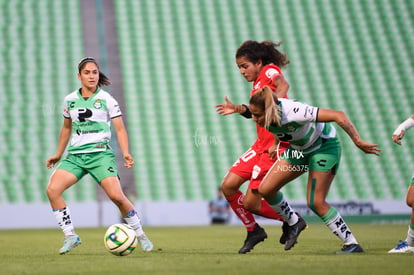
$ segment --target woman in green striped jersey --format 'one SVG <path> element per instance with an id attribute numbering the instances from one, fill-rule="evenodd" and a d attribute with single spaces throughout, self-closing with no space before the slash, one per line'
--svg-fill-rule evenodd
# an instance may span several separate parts
<path id="1" fill-rule="evenodd" d="M 65 254 L 81 243 L 80 237 L 75 232 L 74 226 L 71 220 L 70 211 L 62 195 L 64 191 L 79 181 L 84 175 L 89 174 L 98 182 L 108 196 L 118 207 L 124 219 L 137 233 L 138 239 L 144 251 L 151 251 L 153 246 L 142 229 L 141 222 L 133 205 L 123 193 L 118 176 L 118 170 L 115 155 L 109 146 L 111 135 L 111 123 L 113 124 L 125 163 L 125 167 L 130 168 L 134 166 L 134 160 L 129 151 L 128 136 L 122 118 L 122 114 L 117 101 L 107 92 L 101 89 L 102 86 L 111 84 L 109 80 L 99 69 L 98 64 L 94 58 L 85 57 L 78 64 L 78 78 L 81 83 L 81 88 L 74 91 L 65 97 L 63 114 L 64 118 L 63 124 L 60 134 L 56 153 L 45 161 L 48 168 L 56 167 L 50 178 L 46 192 L 50 202 L 55 217 L 65 236 L 63 247 L 59 250 L 60 254 Z M 59 163 L 66 148 L 68 147 L 68 156 Z"/>
<path id="2" fill-rule="evenodd" d="M 362 140 L 357 130 L 353 124 L 343 112 L 319 108 L 288 99 L 276 99 L 269 87 L 265 87 L 253 95 L 250 100 L 249 109 L 255 122 L 266 128 L 275 135 L 276 144 L 268 150 L 275 156 L 278 150 L 279 141 L 289 141 L 290 146 L 275 163 L 261 183 L 259 191 L 270 205 L 282 216 L 284 207 L 280 202 L 279 190 L 286 184 L 308 171 L 307 203 L 309 208 L 322 219 L 331 231 L 343 241 L 343 248 L 336 254 L 363 252 L 362 248 L 337 210 L 325 201 L 339 165 L 341 153 L 341 146 L 335 130 L 329 122 L 336 122 L 350 137 L 356 146 L 368 154 L 381 155 L 377 144 L 372 144 Z"/>
<path id="3" fill-rule="evenodd" d="M 409 186 L 406 195 L 406 202 L 407 206 L 411 209 L 410 222 L 408 226 L 407 236 L 406 236 L 405 240 L 401 240 L 394 248 L 388 251 L 390 253 L 414 253 L 414 173 L 411 178 Z M 399 145 L 402 145 L 401 139 L 402 140 L 407 130 L 414 127 L 414 115 L 412 115 L 409 117 L 397 127 L 392 135 L 392 141 Z"/>

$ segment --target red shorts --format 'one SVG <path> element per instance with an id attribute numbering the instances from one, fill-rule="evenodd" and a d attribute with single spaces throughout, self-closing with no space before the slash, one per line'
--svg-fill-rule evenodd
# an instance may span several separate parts
<path id="1" fill-rule="evenodd" d="M 278 158 L 270 159 L 268 151 L 258 153 L 251 148 L 250 148 L 237 160 L 229 170 L 229 171 L 238 175 L 250 181 L 248 188 L 251 189 L 258 189 L 261 182 L 267 173 L 274 163 Z M 282 152 L 287 148 L 281 147 L 278 154 L 284 153 Z"/>

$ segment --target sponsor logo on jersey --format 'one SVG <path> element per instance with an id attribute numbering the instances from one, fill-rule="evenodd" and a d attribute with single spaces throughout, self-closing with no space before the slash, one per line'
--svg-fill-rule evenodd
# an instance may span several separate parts
<path id="1" fill-rule="evenodd" d="M 312 117 L 313 116 L 314 108 L 310 107 L 311 106 L 306 106 L 305 113 L 304 112 L 304 117 L 306 118 L 308 114 Z"/>
<path id="2" fill-rule="evenodd" d="M 81 130 L 77 129 L 76 132 L 76 133 L 78 136 L 82 134 L 95 134 L 101 132 L 98 130 Z"/>

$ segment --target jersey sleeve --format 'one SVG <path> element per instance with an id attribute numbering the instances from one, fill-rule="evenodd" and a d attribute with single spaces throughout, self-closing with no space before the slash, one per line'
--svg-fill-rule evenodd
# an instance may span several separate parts
<path id="1" fill-rule="evenodd" d="M 109 114 L 109 115 L 111 119 L 120 116 L 122 116 L 122 113 L 119 105 L 117 101 L 111 96 L 110 95 L 107 102 L 107 106 Z"/>
<path id="2" fill-rule="evenodd" d="M 256 80 L 253 85 L 253 88 L 250 95 L 251 96 L 258 90 L 264 87 L 265 86 L 269 86 L 274 92 L 276 88 L 274 85 L 274 82 L 277 77 L 283 76 L 281 69 L 277 66 L 272 64 L 269 64 L 264 67 Z"/>
<path id="3" fill-rule="evenodd" d="M 267 79 L 268 78 L 271 82 L 272 84 L 273 82 L 277 77 L 282 76 L 282 74 L 280 70 L 278 70 L 274 67 L 270 67 L 266 69 L 264 73 Z"/>
<path id="4" fill-rule="evenodd" d="M 65 98 L 62 105 L 63 109 L 63 113 L 62 113 L 64 117 L 69 119 L 71 118 L 70 115 L 69 111 L 68 100 Z"/>
<path id="5" fill-rule="evenodd" d="M 316 121 L 319 109 L 318 107 L 311 106 L 307 104 L 296 101 L 290 101 L 290 105 L 288 109 L 287 116 L 288 123 L 289 122 L 299 122 L 297 123 L 306 122 L 314 122 Z"/>

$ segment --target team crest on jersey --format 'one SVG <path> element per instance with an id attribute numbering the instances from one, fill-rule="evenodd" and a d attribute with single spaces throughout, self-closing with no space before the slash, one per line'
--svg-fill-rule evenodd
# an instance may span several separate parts
<path id="1" fill-rule="evenodd" d="M 256 82 L 256 86 L 255 84 L 253 89 L 257 90 L 258 89 L 261 87 L 261 81 L 258 82 L 257 84 Z"/>
<path id="2" fill-rule="evenodd" d="M 94 102 L 93 106 L 97 109 L 98 109 L 102 108 L 102 104 L 100 99 L 98 99 Z"/>
<path id="3" fill-rule="evenodd" d="M 292 125 L 289 125 L 288 123 L 287 128 L 289 132 L 292 132 L 296 130 L 296 129 L 297 128 Z"/>
<path id="4" fill-rule="evenodd" d="M 252 178 L 255 179 L 258 177 L 261 171 L 261 168 L 257 165 L 256 164 L 253 168 L 252 174 Z"/>
<path id="5" fill-rule="evenodd" d="M 272 68 L 271 68 L 269 69 L 265 72 L 266 77 L 271 78 L 269 79 L 273 79 L 275 75 L 276 77 L 279 73 L 276 69 Z"/>

